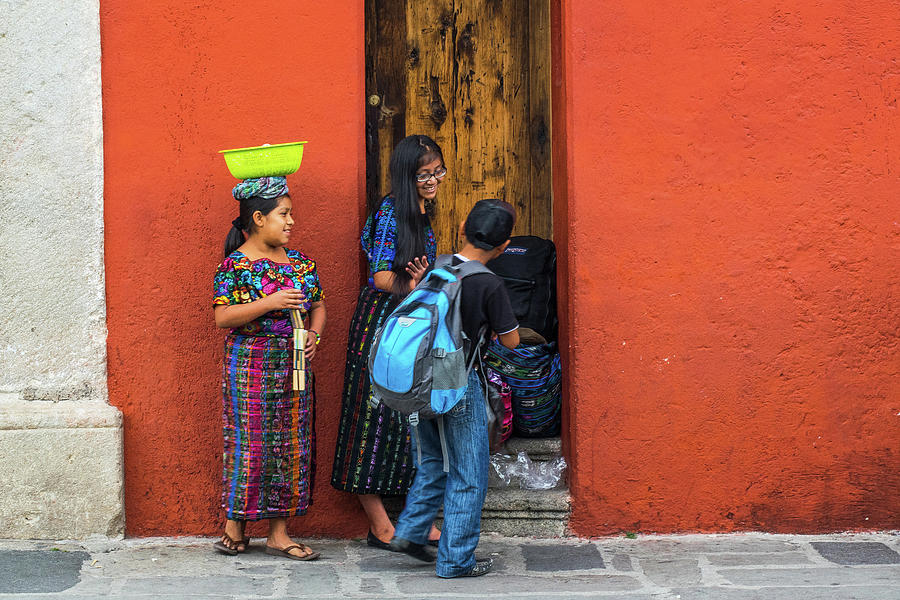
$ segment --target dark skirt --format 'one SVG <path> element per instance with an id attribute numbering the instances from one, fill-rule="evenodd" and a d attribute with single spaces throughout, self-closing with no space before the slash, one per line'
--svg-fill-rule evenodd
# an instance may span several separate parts
<path id="1" fill-rule="evenodd" d="M 263 519 L 303 515 L 311 504 L 311 492 L 315 468 L 314 380 L 310 371 L 306 372 L 307 386 L 306 392 L 294 392 L 291 385 L 291 341 L 284 337 L 228 335 L 226 339 L 223 372 L 223 434 L 224 440 L 222 505 L 229 519 L 253 521 Z"/>
<path id="2" fill-rule="evenodd" d="M 406 495 L 416 470 L 410 454 L 410 435 L 407 417 L 382 405 L 372 408 L 369 402 L 371 393 L 367 362 L 375 331 L 397 304 L 390 294 L 366 286 L 360 292 L 355 314 L 350 325 L 341 414 L 335 453 L 331 483 L 337 490 L 360 494 Z"/>

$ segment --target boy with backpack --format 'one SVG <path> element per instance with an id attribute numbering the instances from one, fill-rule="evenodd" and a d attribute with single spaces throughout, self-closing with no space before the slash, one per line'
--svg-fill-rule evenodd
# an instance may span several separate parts
<path id="1" fill-rule="evenodd" d="M 493 331 L 505 347 L 514 348 L 519 344 L 518 326 L 502 280 L 481 265 L 503 253 L 508 244 L 515 218 L 513 206 L 500 200 L 481 200 L 472 209 L 458 233 L 467 240 L 463 249 L 449 260 L 451 270 L 469 261 L 479 262 L 460 270 L 459 311 L 462 332 L 469 341 L 464 366 L 469 368 L 465 393 L 455 405 L 436 419 L 420 419 L 414 430 L 413 443 L 419 459 L 418 470 L 395 529 L 391 549 L 427 562 L 436 561 L 436 575 L 445 578 L 484 575 L 492 569 L 492 559 L 476 560 L 474 552 L 479 540 L 481 513 L 487 490 L 489 461 L 487 404 L 478 365 L 482 347 Z M 443 504 L 444 520 L 436 558 L 425 546 L 431 525 Z M 441 256 L 436 264 L 436 268 L 423 279 L 423 284 L 449 261 Z M 433 385 L 439 388 L 442 377 L 435 372 Z"/>

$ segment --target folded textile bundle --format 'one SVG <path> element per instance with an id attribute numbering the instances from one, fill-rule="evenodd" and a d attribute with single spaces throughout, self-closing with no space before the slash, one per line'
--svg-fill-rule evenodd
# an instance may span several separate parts
<path id="1" fill-rule="evenodd" d="M 307 332 L 303 327 L 303 316 L 300 310 L 292 309 L 290 313 L 293 334 L 292 389 L 295 391 L 305 391 L 306 377 L 306 372 L 305 349 L 307 337 Z"/>
<path id="2" fill-rule="evenodd" d="M 551 437 L 559 434 L 561 423 L 561 362 L 555 343 L 527 346 L 521 345 L 511 351 L 495 341 L 489 345 L 484 361 L 485 365 L 497 372 L 510 387 L 512 392 L 513 425 L 515 433 L 522 437 Z"/>

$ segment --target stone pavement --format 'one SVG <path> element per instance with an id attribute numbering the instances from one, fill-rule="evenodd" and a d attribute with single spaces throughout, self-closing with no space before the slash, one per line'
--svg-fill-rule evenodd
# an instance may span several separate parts
<path id="1" fill-rule="evenodd" d="M 362 598 L 487 598 L 526 599 L 623 598 L 633 600 L 815 600 L 819 599 L 900 600 L 900 535 L 893 533 L 810 536 L 752 534 L 618 537 L 594 540 L 513 538 L 483 535 L 478 554 L 495 558 L 495 571 L 483 577 L 446 580 L 435 578 L 432 566 L 401 555 L 370 548 L 361 540 L 308 540 L 324 557 L 316 562 L 293 562 L 266 555 L 261 548 L 262 540 L 254 540 L 250 552 L 234 558 L 212 553 L 209 538 L 95 539 L 79 542 L 0 541 L 0 599 L 181 598 L 199 599 Z"/>

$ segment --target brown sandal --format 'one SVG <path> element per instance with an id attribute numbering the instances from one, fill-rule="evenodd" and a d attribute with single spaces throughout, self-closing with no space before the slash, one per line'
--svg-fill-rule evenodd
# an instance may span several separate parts
<path id="1" fill-rule="evenodd" d="M 222 538 L 213 544 L 214 549 L 219 552 L 227 555 L 234 556 L 245 551 L 246 551 L 250 538 L 246 537 L 241 540 L 235 540 L 227 534 L 223 534 Z M 244 549 L 238 549 L 239 545 L 243 545 Z"/>
<path id="2" fill-rule="evenodd" d="M 317 552 L 313 552 L 311 548 L 303 544 L 293 544 L 280 549 L 269 546 L 266 546 L 266 554 L 272 555 L 299 561 L 308 561 L 318 559 L 321 553 Z M 298 549 L 309 553 L 302 556 L 293 555 L 289 551 L 293 549 Z"/>

